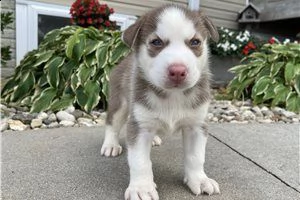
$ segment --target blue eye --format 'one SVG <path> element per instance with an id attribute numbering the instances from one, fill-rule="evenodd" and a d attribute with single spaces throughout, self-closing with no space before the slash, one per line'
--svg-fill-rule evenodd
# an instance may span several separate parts
<path id="1" fill-rule="evenodd" d="M 194 38 L 195 39 L 191 39 L 190 42 L 190 46 L 195 47 L 200 45 L 201 43 L 202 42 L 198 39 Z"/>
<path id="2" fill-rule="evenodd" d="M 149 43 L 152 45 L 156 47 L 160 47 L 163 46 L 163 41 L 161 39 L 157 38 L 158 39 L 154 39 Z"/>

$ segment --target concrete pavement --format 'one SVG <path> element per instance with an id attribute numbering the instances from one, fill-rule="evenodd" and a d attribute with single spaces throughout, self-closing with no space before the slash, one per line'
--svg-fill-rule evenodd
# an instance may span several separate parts
<path id="1" fill-rule="evenodd" d="M 295 200 L 300 198 L 299 171 L 299 125 L 271 124 L 250 124 L 246 125 L 230 124 L 209 124 L 209 131 L 211 135 L 208 141 L 205 169 L 208 176 L 215 179 L 220 185 L 221 191 L 220 195 L 194 197 L 182 181 L 183 177 L 182 148 L 180 135 L 176 135 L 171 138 L 163 138 L 163 145 L 159 147 L 153 147 L 152 158 L 155 181 L 158 186 L 158 191 L 162 200 L 204 199 L 219 200 Z M 127 152 L 116 158 L 107 158 L 100 156 L 100 150 L 103 137 L 103 128 L 90 128 L 83 127 L 79 128 L 46 129 L 42 130 L 18 132 L 8 132 L 2 133 L 2 200 L 32 200 L 36 199 L 47 200 L 53 199 L 88 200 L 92 199 L 105 200 L 112 200 L 123 199 L 123 194 L 129 181 L 126 157 Z M 126 143 L 122 137 L 121 144 Z"/>

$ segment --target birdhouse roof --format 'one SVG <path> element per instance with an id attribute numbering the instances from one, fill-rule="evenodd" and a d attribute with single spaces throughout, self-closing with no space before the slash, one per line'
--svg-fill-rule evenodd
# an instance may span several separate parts
<path id="1" fill-rule="evenodd" d="M 240 17 L 242 13 L 243 14 L 248 8 L 251 8 L 258 13 L 260 13 L 260 11 L 254 4 L 250 3 L 248 5 L 244 7 L 240 12 L 239 10 L 239 15 Z"/>

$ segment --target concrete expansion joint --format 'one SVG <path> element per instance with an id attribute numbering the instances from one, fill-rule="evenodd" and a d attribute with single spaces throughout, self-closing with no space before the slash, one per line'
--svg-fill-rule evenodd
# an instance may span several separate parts
<path id="1" fill-rule="evenodd" d="M 260 168 L 264 171 L 277 179 L 288 187 L 299 193 L 300 193 L 300 191 L 296 188 L 291 185 L 285 181 L 283 180 L 275 174 L 270 171 L 252 159 L 243 154 L 234 148 L 229 145 L 225 142 L 220 139 L 212 134 L 212 133 L 209 132 L 209 135 L 215 139 L 219 142 L 227 147 L 239 155 L 243 158 L 244 158 Z"/>

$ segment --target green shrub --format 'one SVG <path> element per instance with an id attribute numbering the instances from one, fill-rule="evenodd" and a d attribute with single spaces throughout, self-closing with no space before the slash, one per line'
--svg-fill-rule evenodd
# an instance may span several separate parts
<path id="1" fill-rule="evenodd" d="M 1 12 L 1 30 L 2 34 L 4 33 L 4 29 L 10 28 L 9 25 L 10 24 L 13 22 L 12 12 Z M 1 46 L 1 65 L 6 65 L 7 61 L 9 61 L 11 58 L 11 53 L 10 46 Z"/>
<path id="2" fill-rule="evenodd" d="M 242 64 L 229 69 L 236 74 L 233 80 L 229 83 L 228 90 L 229 94 L 234 98 L 251 98 L 255 104 L 265 104 L 272 107 L 277 106 L 285 107 L 288 110 L 300 113 L 300 44 L 293 43 L 289 43 L 285 45 L 281 44 L 266 44 L 262 47 L 261 52 L 256 52 L 243 59 Z"/>
<path id="3" fill-rule="evenodd" d="M 38 112 L 48 110 L 56 111 L 67 107 L 73 104 L 88 112 L 98 105 L 99 101 L 105 104 L 105 98 L 107 94 L 108 78 L 111 68 L 117 64 L 129 51 L 129 50 L 121 40 L 121 33 L 117 31 L 99 31 L 93 27 L 85 28 L 74 26 L 68 26 L 63 28 L 54 30 L 47 34 L 37 50 L 32 51 L 27 54 L 16 69 L 14 76 L 7 82 L 2 91 L 2 97 L 7 103 L 12 102 L 16 102 L 31 107 L 31 112 Z"/>

